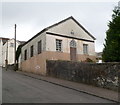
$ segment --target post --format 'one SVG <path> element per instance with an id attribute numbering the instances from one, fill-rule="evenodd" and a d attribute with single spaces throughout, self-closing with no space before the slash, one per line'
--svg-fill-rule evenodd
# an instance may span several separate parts
<path id="1" fill-rule="evenodd" d="M 14 54 L 15 52 L 14 59 L 14 71 L 16 71 L 16 23 L 15 26 L 15 32 L 14 45 Z"/>

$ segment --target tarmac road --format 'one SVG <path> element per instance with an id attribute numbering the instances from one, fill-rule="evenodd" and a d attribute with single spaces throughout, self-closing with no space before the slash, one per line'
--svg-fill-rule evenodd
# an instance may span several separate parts
<path id="1" fill-rule="evenodd" d="M 3 79 L 2 90 L 3 91 L 2 98 L 3 99 L 2 102 L 5 103 L 113 103 L 113 102 L 108 100 L 97 97 L 80 92 L 56 85 L 40 80 L 36 79 L 23 75 L 22 75 L 17 72 L 12 71 L 8 70 L 8 71 L 3 70 L 2 81 Z"/>

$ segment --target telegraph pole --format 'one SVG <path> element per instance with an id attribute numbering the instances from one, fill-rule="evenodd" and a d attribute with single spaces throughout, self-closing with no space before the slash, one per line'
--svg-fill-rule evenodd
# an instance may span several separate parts
<path id="1" fill-rule="evenodd" d="M 8 65 L 8 41 L 6 42 L 7 44 L 6 50 L 6 54 L 5 67 L 6 71 L 7 71 Z"/>
<path id="2" fill-rule="evenodd" d="M 14 59 L 14 71 L 16 71 L 16 23 L 15 26 L 15 31 L 14 44 L 14 54 L 15 52 Z"/>

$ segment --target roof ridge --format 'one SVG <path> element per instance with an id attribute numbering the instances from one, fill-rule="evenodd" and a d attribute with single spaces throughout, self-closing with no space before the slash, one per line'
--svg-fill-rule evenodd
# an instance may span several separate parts
<path id="1" fill-rule="evenodd" d="M 69 17 L 62 20 L 49 26 L 45 28 L 47 29 L 47 30 L 59 24 L 64 22 L 65 21 L 66 21 L 71 18 L 73 18 L 73 16 L 69 16 Z"/>

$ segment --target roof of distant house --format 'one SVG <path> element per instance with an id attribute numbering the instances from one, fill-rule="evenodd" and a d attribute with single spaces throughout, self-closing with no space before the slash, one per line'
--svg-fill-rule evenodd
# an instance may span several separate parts
<path id="1" fill-rule="evenodd" d="M 9 40 L 9 38 L 0 37 L 0 39 L 5 40 Z"/>
<path id="2" fill-rule="evenodd" d="M 3 45 L 10 39 L 8 38 L 0 37 L 1 41 L 2 39 Z"/>
<path id="3" fill-rule="evenodd" d="M 96 56 L 98 57 L 102 57 L 103 52 L 96 52 Z"/>
<path id="4" fill-rule="evenodd" d="M 12 40 L 9 38 L 0 37 L 1 40 L 2 38 L 3 46 L 8 40 Z M 27 41 L 21 41 L 17 40 L 19 42 L 21 43 L 19 44 L 23 44 Z M 14 39 L 13 37 L 12 39 Z"/>
<path id="5" fill-rule="evenodd" d="M 23 45 L 26 41 L 19 41 L 21 45 L 22 44 Z"/>

